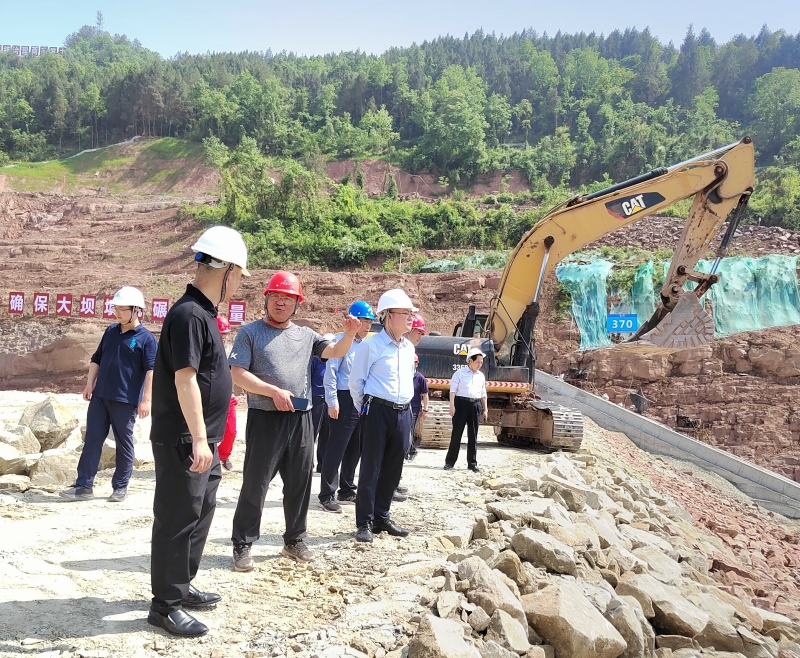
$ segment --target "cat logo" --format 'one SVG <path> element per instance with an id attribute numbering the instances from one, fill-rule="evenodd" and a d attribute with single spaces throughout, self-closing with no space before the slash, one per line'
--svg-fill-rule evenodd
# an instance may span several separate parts
<path id="1" fill-rule="evenodd" d="M 654 192 L 638 194 L 637 195 L 619 198 L 605 204 L 608 212 L 614 217 L 620 220 L 626 219 L 666 200 L 661 194 Z"/>
<path id="2" fill-rule="evenodd" d="M 453 351 L 455 355 L 461 355 L 466 356 L 468 352 L 469 348 L 469 343 L 463 343 L 461 344 L 454 344 Z"/>

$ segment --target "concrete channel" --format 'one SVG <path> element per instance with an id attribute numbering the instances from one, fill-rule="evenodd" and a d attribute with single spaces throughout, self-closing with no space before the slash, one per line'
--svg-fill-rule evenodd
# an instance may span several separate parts
<path id="1" fill-rule="evenodd" d="M 560 379 L 537 370 L 536 375 L 536 391 L 544 398 L 578 410 L 603 428 L 624 433 L 640 448 L 653 454 L 664 455 L 693 463 L 726 479 L 761 506 L 790 518 L 800 518 L 800 484 L 686 435 L 680 433 L 652 420 L 569 384 Z"/>

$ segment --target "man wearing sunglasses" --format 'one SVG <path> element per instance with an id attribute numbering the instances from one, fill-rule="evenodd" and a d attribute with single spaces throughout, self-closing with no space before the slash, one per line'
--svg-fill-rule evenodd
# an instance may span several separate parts
<path id="1" fill-rule="evenodd" d="M 250 545 L 259 539 L 263 506 L 270 482 L 279 472 L 283 483 L 283 504 L 286 522 L 282 555 L 300 562 L 313 561 L 313 554 L 303 541 L 312 483 L 314 440 L 311 397 L 311 363 L 313 355 L 322 360 L 345 357 L 362 325 L 358 319 L 348 316 L 344 322 L 344 335 L 333 345 L 315 330 L 292 323 L 292 319 L 304 299 L 300 281 L 291 272 L 279 271 L 270 280 L 265 290 L 265 317 L 239 329 L 229 360 L 233 382 L 248 392 L 248 410 L 243 481 L 233 521 L 233 565 L 235 571 L 251 571 L 254 567 Z"/>

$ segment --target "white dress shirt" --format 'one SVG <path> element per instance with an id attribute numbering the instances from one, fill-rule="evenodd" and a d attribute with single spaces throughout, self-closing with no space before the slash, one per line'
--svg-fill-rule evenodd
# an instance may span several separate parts
<path id="1" fill-rule="evenodd" d="M 399 404 L 409 404 L 414 395 L 413 380 L 415 369 L 414 362 L 415 348 L 408 339 L 402 337 L 399 344 L 394 342 L 385 330 L 364 340 L 356 351 L 350 371 L 349 388 L 356 409 L 361 410 L 364 396 L 368 395 Z"/>
<path id="2" fill-rule="evenodd" d="M 474 372 L 468 367 L 463 367 L 453 373 L 450 385 L 450 391 L 452 396 L 469 398 L 474 400 L 478 400 L 487 396 L 485 377 L 483 373 L 479 370 Z"/>

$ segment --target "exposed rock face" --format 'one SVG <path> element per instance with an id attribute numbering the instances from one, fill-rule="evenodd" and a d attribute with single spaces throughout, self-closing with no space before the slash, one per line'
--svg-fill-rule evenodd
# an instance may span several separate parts
<path id="1" fill-rule="evenodd" d="M 79 420 L 53 396 L 48 396 L 44 401 L 26 408 L 20 420 L 20 424 L 29 427 L 41 445 L 42 450 L 49 450 L 57 447 L 66 440 L 69 435 L 79 424 Z"/>

